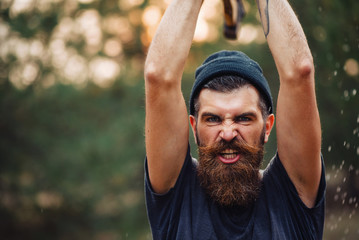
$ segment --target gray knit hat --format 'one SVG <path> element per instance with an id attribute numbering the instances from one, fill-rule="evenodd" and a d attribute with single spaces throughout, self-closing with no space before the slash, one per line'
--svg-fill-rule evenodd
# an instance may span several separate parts
<path id="1" fill-rule="evenodd" d="M 251 59 L 245 54 L 243 52 L 235 51 L 221 51 L 215 53 L 211 55 L 204 61 L 202 65 L 197 68 L 195 75 L 195 81 L 191 91 L 190 100 L 190 114 L 194 116 L 194 100 L 200 92 L 203 86 L 215 78 L 221 76 L 237 76 L 241 77 L 246 80 L 254 86 L 264 98 L 266 102 L 269 107 L 269 113 L 273 113 L 273 104 L 272 100 L 271 93 L 268 83 L 262 72 L 262 70 L 258 64 L 258 63 Z"/>

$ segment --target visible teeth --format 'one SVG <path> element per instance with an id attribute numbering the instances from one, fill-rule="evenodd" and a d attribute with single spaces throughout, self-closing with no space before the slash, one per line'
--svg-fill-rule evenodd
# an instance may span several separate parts
<path id="1" fill-rule="evenodd" d="M 227 159 L 232 159 L 236 157 L 236 154 L 223 154 L 222 156 Z"/>
<path id="2" fill-rule="evenodd" d="M 226 159 L 232 159 L 236 157 L 238 153 L 236 152 L 232 149 L 228 149 L 224 150 L 221 154 L 223 158 L 224 157 Z"/>
<path id="3" fill-rule="evenodd" d="M 226 149 L 222 152 L 225 154 L 231 154 L 236 152 L 232 149 Z"/>

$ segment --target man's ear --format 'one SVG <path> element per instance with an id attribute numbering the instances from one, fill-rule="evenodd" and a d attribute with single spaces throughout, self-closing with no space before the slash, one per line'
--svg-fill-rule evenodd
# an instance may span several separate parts
<path id="1" fill-rule="evenodd" d="M 264 142 L 267 143 L 269 139 L 269 136 L 274 125 L 274 123 L 275 119 L 274 114 L 270 114 L 267 118 L 265 122 L 265 135 Z"/>
<path id="2" fill-rule="evenodd" d="M 189 118 L 192 130 L 196 144 L 198 144 L 197 139 L 197 128 L 196 123 L 197 125 L 196 118 L 192 115 L 190 115 Z"/>

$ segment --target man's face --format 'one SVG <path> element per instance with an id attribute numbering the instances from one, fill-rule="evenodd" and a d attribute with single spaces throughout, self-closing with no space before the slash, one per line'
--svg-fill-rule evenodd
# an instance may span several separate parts
<path id="1" fill-rule="evenodd" d="M 232 205 L 247 205 L 255 199 L 260 188 L 259 170 L 263 157 L 263 145 L 267 140 L 274 121 L 273 115 L 270 115 L 266 121 L 264 121 L 258 104 L 259 100 L 259 96 L 257 90 L 252 86 L 248 85 L 228 93 L 223 93 L 207 89 L 203 89 L 199 96 L 199 100 L 200 106 L 197 120 L 192 116 L 190 117 L 191 123 L 199 149 L 199 160 L 198 175 L 202 185 L 210 196 L 221 205 L 229 206 Z"/>

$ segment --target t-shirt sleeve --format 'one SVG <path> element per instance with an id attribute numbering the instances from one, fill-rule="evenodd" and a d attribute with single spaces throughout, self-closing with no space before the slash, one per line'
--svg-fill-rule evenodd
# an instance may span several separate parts
<path id="1" fill-rule="evenodd" d="M 167 193 L 163 194 L 158 194 L 153 191 L 149 177 L 148 172 L 147 157 L 145 163 L 145 192 L 147 212 L 152 231 L 154 239 L 167 239 L 167 233 L 169 226 L 177 225 L 174 221 L 178 221 L 179 217 L 178 218 L 181 207 L 181 204 L 185 189 L 185 186 L 187 186 L 193 177 L 193 169 L 192 158 L 190 154 L 190 147 L 188 147 L 186 158 L 178 178 L 174 187 L 170 189 Z"/>
<path id="2" fill-rule="evenodd" d="M 268 178 L 265 182 L 267 191 L 272 192 L 276 194 L 275 199 L 273 202 L 277 209 L 274 207 L 271 211 L 279 211 L 279 209 L 287 214 L 283 218 L 287 218 L 288 224 L 292 224 L 297 226 L 301 226 L 315 234 L 317 238 L 315 239 L 322 239 L 324 222 L 325 194 L 326 185 L 325 176 L 325 171 L 323 158 L 321 155 L 322 169 L 321 176 L 317 196 L 314 207 L 308 208 L 302 201 L 294 185 L 290 179 L 277 153 L 276 155 L 271 161 L 264 174 L 264 178 Z M 302 230 L 298 228 L 299 233 Z"/>
<path id="3" fill-rule="evenodd" d="M 284 187 L 284 188 L 290 191 L 291 195 L 293 195 L 296 199 L 298 201 L 305 206 L 305 205 L 301 200 L 297 191 L 294 185 L 290 179 L 279 157 L 278 152 L 275 157 L 272 160 L 270 164 L 271 166 L 268 168 L 273 168 L 274 172 L 278 173 L 277 174 L 278 182 L 279 180 Z M 325 201 L 325 191 L 326 187 L 325 172 L 324 161 L 322 155 L 321 158 L 321 162 L 322 168 L 320 182 L 318 189 L 318 192 L 314 207 L 311 209 L 315 209 Z"/>

